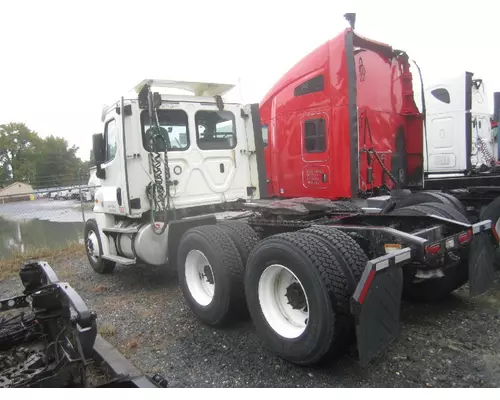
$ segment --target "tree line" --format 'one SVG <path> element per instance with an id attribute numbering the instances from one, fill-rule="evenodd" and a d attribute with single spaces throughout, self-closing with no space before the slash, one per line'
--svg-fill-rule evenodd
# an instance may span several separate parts
<path id="1" fill-rule="evenodd" d="M 26 182 L 35 188 L 45 188 L 79 184 L 85 184 L 88 180 L 89 169 L 92 161 L 82 161 L 76 154 L 79 148 L 75 146 L 71 146 L 64 138 L 51 135 L 45 138 L 40 137 L 37 132 L 30 129 L 23 123 L 12 122 L 7 124 L 0 125 L 0 189 L 14 182 Z"/>

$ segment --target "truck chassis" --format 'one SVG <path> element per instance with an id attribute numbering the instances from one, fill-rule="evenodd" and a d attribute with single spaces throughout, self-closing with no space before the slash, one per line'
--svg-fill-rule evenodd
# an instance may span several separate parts
<path id="1" fill-rule="evenodd" d="M 412 292 L 425 299 L 442 298 L 468 281 L 471 297 L 487 291 L 494 278 L 494 259 L 498 241 L 490 220 L 480 221 L 472 224 L 454 208 L 447 204 L 429 202 L 385 212 L 360 207 L 351 201 L 331 201 L 323 199 L 299 198 L 293 199 L 244 203 L 240 216 L 219 220 L 213 215 L 199 215 L 168 222 L 169 265 L 177 265 L 180 286 L 190 308 L 201 321 L 212 326 L 222 326 L 246 315 L 248 310 L 259 334 L 275 353 L 286 360 L 299 364 L 313 364 L 342 350 L 356 338 L 360 365 L 366 365 L 398 337 L 400 330 L 399 316 L 402 296 Z M 105 230 L 104 236 L 117 244 L 121 230 L 130 234 L 125 223 L 118 229 Z M 88 246 L 89 261 L 95 264 L 96 250 Z M 440 277 L 447 277 L 441 284 Z"/>
<path id="2" fill-rule="evenodd" d="M 353 317 L 360 363 L 365 365 L 399 335 L 399 313 L 405 280 L 420 271 L 432 274 L 442 268 L 465 268 L 465 279 L 456 281 L 456 289 L 468 280 L 471 295 L 476 296 L 486 291 L 494 278 L 494 260 L 497 242 L 489 220 L 472 224 L 447 218 L 438 210 L 451 208 L 439 206 L 427 215 L 412 215 L 413 208 L 405 215 L 404 209 L 394 214 L 368 214 L 350 202 L 332 202 L 320 199 L 290 199 L 271 202 L 266 205 L 250 204 L 251 208 L 259 210 L 256 214 L 246 219 L 246 223 L 259 233 L 260 240 L 249 254 L 245 269 L 245 279 L 249 278 L 250 270 L 257 268 L 256 259 L 260 264 L 265 260 L 259 255 L 264 249 L 270 253 L 269 244 L 279 253 L 279 240 L 286 240 L 290 246 L 289 250 L 296 246 L 315 247 L 314 254 L 322 253 L 333 270 L 347 278 L 346 282 L 349 310 Z M 252 304 L 257 301 L 251 294 L 256 290 L 245 283 L 247 305 L 254 321 L 260 319 L 259 308 Z M 272 349 L 289 360 L 297 362 L 292 353 L 284 355 L 279 344 Z M 461 257 L 460 261 L 451 262 L 456 255 Z M 338 347 L 342 348 L 343 340 L 339 339 Z M 443 287 L 445 295 L 452 291 Z M 425 203 L 429 208 L 437 203 Z M 272 346 L 273 340 L 267 340 Z"/>

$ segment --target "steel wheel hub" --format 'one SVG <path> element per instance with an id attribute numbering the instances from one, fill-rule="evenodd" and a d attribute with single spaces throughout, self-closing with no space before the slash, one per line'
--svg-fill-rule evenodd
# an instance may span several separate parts
<path id="1" fill-rule="evenodd" d="M 99 252 L 99 245 L 96 233 L 92 230 L 87 233 L 89 234 L 88 235 L 86 241 L 86 250 L 88 255 L 96 262 L 98 261 L 100 253 Z"/>
<path id="2" fill-rule="evenodd" d="M 259 279 L 258 294 L 260 304 L 262 312 L 266 320 L 272 329 L 281 336 L 291 339 L 299 337 L 306 329 L 309 321 L 309 305 L 307 295 L 301 282 L 294 273 L 284 266 L 279 264 L 273 264 L 266 268 Z"/>
<path id="3" fill-rule="evenodd" d="M 203 306 L 209 305 L 213 300 L 215 288 L 215 279 L 212 268 L 205 255 L 200 250 L 191 250 L 188 254 L 185 261 L 185 277 L 187 286 L 192 297 L 197 303 Z"/>

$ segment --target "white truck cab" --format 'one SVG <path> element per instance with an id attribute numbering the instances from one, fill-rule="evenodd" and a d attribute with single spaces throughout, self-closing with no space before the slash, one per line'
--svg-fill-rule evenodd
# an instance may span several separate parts
<path id="1" fill-rule="evenodd" d="M 228 84 L 147 79 L 137 85 L 133 96 L 124 97 L 102 112 L 103 134 L 93 135 L 93 148 L 96 161 L 96 174 L 101 186 L 95 190 L 94 225 L 86 230 L 86 238 L 96 262 L 131 264 L 140 261 L 159 266 L 167 261 L 169 222 L 183 218 L 204 215 L 229 205 L 259 197 L 260 191 L 254 128 L 255 124 L 260 135 L 260 123 L 256 124 L 252 112 L 258 116 L 258 105 L 245 106 L 224 101 L 223 96 L 235 86 Z M 159 94 L 168 89 L 184 90 L 189 94 Z"/>
<path id="2" fill-rule="evenodd" d="M 475 170 L 479 170 L 483 166 L 491 167 L 497 160 L 497 143 L 492 134 L 491 123 L 491 114 L 484 82 L 480 79 L 474 79 L 472 73 L 466 72 L 455 76 L 425 85 L 426 133 L 426 139 L 424 145 L 425 171 L 430 175 L 449 174 L 461 174 Z M 415 101 L 421 112 L 422 106 L 421 91 L 416 84 Z"/>

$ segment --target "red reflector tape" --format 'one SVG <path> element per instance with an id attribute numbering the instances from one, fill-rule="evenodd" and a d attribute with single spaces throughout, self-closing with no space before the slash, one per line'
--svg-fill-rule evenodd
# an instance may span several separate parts
<path id="1" fill-rule="evenodd" d="M 359 299 L 359 304 L 363 304 L 364 301 L 371 284 L 375 276 L 376 271 L 374 270 L 376 269 L 372 269 L 369 274 L 367 278 L 364 286 L 360 294 Z"/>
<path id="2" fill-rule="evenodd" d="M 463 233 L 458 236 L 458 240 L 460 244 L 464 244 L 470 241 L 472 237 L 472 229 L 470 229 L 466 231 L 468 232 Z"/>
<path id="3" fill-rule="evenodd" d="M 500 241 L 499 233 L 498 232 L 497 233 L 496 226 L 492 224 L 491 227 L 491 229 L 496 240 L 499 241 Z"/>
<path id="4" fill-rule="evenodd" d="M 441 248 L 441 244 L 439 243 L 435 243 L 437 244 L 427 245 L 425 248 L 425 252 L 430 255 L 433 255 L 438 254 Z"/>

